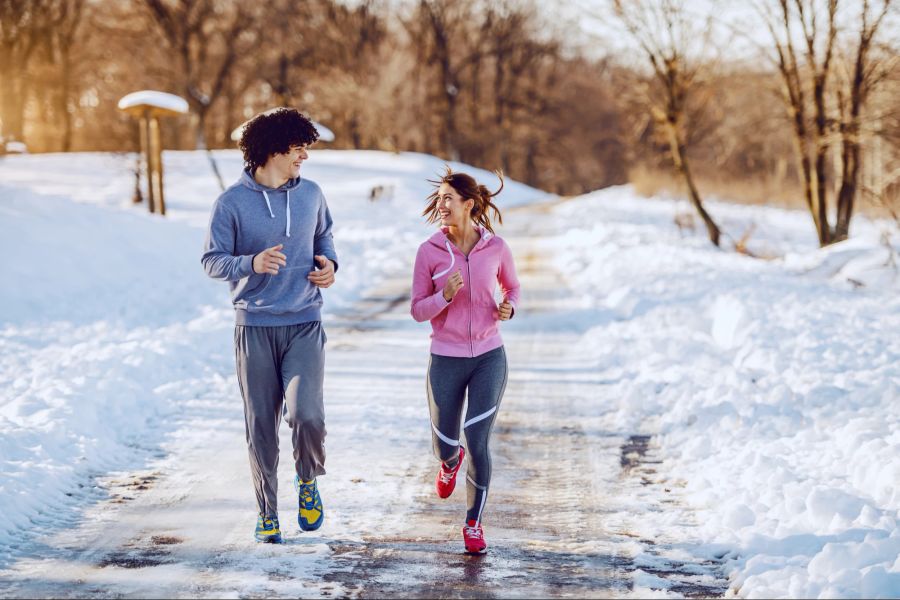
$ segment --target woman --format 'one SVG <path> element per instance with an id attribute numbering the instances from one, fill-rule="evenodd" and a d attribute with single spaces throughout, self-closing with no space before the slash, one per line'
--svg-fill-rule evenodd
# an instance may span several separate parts
<path id="1" fill-rule="evenodd" d="M 491 476 L 489 437 L 506 386 L 508 366 L 497 322 L 513 318 L 520 290 L 510 248 L 494 233 L 489 212 L 502 224 L 502 216 L 492 200 L 504 187 L 500 172 L 500 189 L 493 193 L 466 174 L 452 172 L 448 167 L 445 175 L 433 183 L 438 187 L 428 198 L 428 204 L 423 213 L 430 223 L 440 222 L 440 230 L 419 247 L 414 270 L 411 312 L 416 321 L 430 320 L 432 327 L 431 357 L 427 375 L 427 390 L 432 424 L 434 453 L 441 463 L 436 479 L 438 497 L 448 498 L 455 488 L 456 476 L 467 454 L 460 442 L 460 429 L 464 429 L 468 453 L 466 523 L 462 530 L 467 553 L 485 553 L 486 547 L 481 521 Z M 502 299 L 499 305 L 495 302 L 494 291 L 499 282 Z M 461 423 L 463 404 L 468 392 L 465 421 Z"/>

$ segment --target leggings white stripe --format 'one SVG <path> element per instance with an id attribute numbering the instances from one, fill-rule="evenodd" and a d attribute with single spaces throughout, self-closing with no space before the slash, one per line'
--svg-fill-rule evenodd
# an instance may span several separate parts
<path id="1" fill-rule="evenodd" d="M 443 441 L 449 445 L 454 446 L 459 446 L 460 444 L 459 440 L 454 440 L 446 436 L 440 432 L 433 422 L 431 424 L 434 431 L 437 436 Z"/>
<path id="2" fill-rule="evenodd" d="M 466 480 L 472 485 L 481 492 L 481 501 L 478 510 L 476 518 L 476 525 L 480 523 L 481 518 L 484 508 L 486 502 L 487 492 L 487 486 L 482 486 L 476 483 L 472 478 L 467 475 Z"/>
<path id="3" fill-rule="evenodd" d="M 468 427 L 473 424 L 485 419 L 491 415 L 497 410 L 497 406 L 495 406 L 487 411 L 465 422 L 463 426 L 464 429 Z"/>
<path id="4" fill-rule="evenodd" d="M 476 521 L 476 525 L 480 524 L 481 517 L 483 512 L 486 500 L 487 495 L 487 491 L 486 489 L 482 491 L 482 497 L 481 501 L 477 515 Z"/>
<path id="5" fill-rule="evenodd" d="M 484 491 L 488 490 L 486 486 L 482 486 L 476 483 L 471 477 L 467 475 L 466 480 L 470 483 L 475 487 L 480 490 Z"/>

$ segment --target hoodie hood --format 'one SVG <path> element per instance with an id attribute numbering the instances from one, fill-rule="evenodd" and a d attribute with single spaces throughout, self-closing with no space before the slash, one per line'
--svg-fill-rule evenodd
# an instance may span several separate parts
<path id="1" fill-rule="evenodd" d="M 445 249 L 449 256 L 448 266 L 433 275 L 431 279 L 435 280 L 445 275 L 453 269 L 456 261 L 455 257 L 454 246 L 447 236 L 449 227 L 443 226 L 429 239 L 430 243 L 440 248 Z M 480 235 L 480 239 L 473 248 L 472 252 L 485 246 L 495 236 L 484 227 L 478 226 L 476 228 Z"/>
<path id="2" fill-rule="evenodd" d="M 240 180 L 240 184 L 250 189 L 261 193 L 266 205 L 271 218 L 275 218 L 269 193 L 273 192 L 286 191 L 285 203 L 286 221 L 285 236 L 290 237 L 291 216 L 290 205 L 290 193 L 301 185 L 302 179 L 301 177 L 292 178 L 277 188 L 271 188 L 258 183 L 253 176 L 249 168 L 245 168 L 242 172 Z"/>
<path id="3" fill-rule="evenodd" d="M 293 191 L 302 183 L 302 177 L 298 177 L 290 179 L 281 186 L 277 188 L 271 188 L 258 183 L 255 179 L 249 168 L 245 168 L 242 172 L 240 180 L 240 184 L 248 188 L 258 192 L 270 192 L 278 190 L 288 190 Z"/>
<path id="4" fill-rule="evenodd" d="M 439 247 L 445 247 L 448 243 L 452 245 L 447 236 L 449 227 L 443 226 L 429 238 L 429 242 Z M 475 228 L 479 233 L 480 239 L 473 248 L 474 249 L 482 247 L 490 241 L 495 235 L 482 226 L 476 226 Z"/>

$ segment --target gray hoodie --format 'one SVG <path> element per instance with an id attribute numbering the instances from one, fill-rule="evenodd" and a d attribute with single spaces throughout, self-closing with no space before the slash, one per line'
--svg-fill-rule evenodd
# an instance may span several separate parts
<path id="1" fill-rule="evenodd" d="M 220 195 L 213 207 L 201 262 L 207 274 L 215 279 L 229 282 L 237 325 L 265 326 L 290 325 L 320 320 L 320 308 L 323 303 L 321 291 L 306 278 L 315 267 L 314 255 L 324 255 L 338 265 L 332 237 L 332 219 L 320 187 L 312 181 L 298 177 L 275 189 L 260 185 L 246 169 L 239 180 Z M 281 243 L 287 264 L 277 275 L 253 273 L 252 261 L 255 254 Z"/>

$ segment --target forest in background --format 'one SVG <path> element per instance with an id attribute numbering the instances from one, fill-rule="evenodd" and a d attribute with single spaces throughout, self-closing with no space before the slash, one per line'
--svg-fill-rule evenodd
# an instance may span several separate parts
<path id="1" fill-rule="evenodd" d="M 142 88 L 171 92 L 188 100 L 191 115 L 165 120 L 164 146 L 171 149 L 232 148 L 231 131 L 252 115 L 277 105 L 297 107 L 336 133 L 331 147 L 423 152 L 503 172 L 513 178 L 556 194 L 573 195 L 628 181 L 647 194 L 667 189 L 748 202 L 808 207 L 823 245 L 841 239 L 854 208 L 896 216 L 900 203 L 900 37 L 895 3 L 888 0 L 759 0 L 739 19 L 725 20 L 726 3 L 712 3 L 705 13 L 701 3 L 675 0 L 578 1 L 554 7 L 531 0 L 274 0 L 262 3 L 237 0 L 0 0 L 0 137 L 26 143 L 30 152 L 133 151 L 138 145 L 138 124 L 115 108 L 120 97 Z"/>

